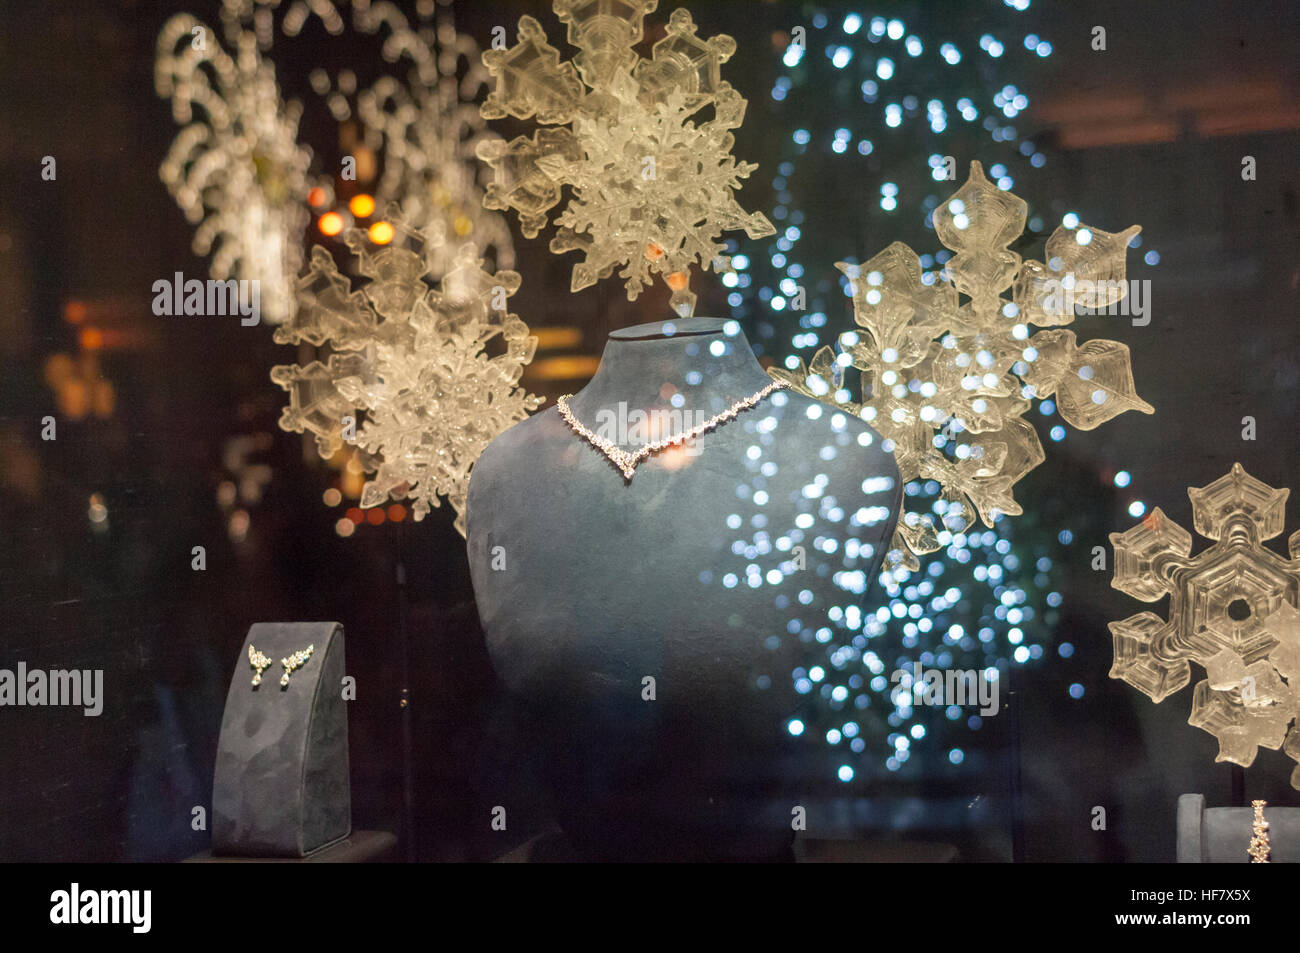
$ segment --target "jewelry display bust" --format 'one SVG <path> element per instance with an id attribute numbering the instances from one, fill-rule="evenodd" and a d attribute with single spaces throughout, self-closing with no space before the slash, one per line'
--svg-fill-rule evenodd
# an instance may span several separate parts
<path id="1" fill-rule="evenodd" d="M 805 700 L 794 689 L 794 667 L 832 666 L 822 643 L 830 630 L 847 625 L 845 608 L 875 609 L 880 596 L 876 575 L 895 528 L 902 490 L 893 458 L 867 424 L 791 391 L 775 390 L 735 322 L 704 318 L 650 323 L 611 333 L 594 379 L 566 402 L 573 422 L 626 454 L 723 417 L 684 445 L 655 449 L 627 473 L 553 408 L 538 413 L 497 436 L 474 465 L 467 504 L 468 553 L 476 599 L 493 666 L 534 734 L 529 739 L 561 826 L 583 856 L 608 859 L 756 859 L 790 852 L 792 809 L 822 795 L 829 771 L 824 752 L 793 737 L 787 726 Z M 818 757 L 816 768 L 800 768 L 800 752 Z"/>

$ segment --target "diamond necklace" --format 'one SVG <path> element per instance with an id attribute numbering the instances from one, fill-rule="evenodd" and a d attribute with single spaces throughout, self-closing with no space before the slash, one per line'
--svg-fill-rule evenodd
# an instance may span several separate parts
<path id="1" fill-rule="evenodd" d="M 575 418 L 567 402 L 575 395 L 569 394 L 560 397 L 557 402 L 557 410 L 573 431 L 603 453 L 622 473 L 626 480 L 630 480 L 637 466 L 646 458 L 669 447 L 693 439 L 734 418 L 741 412 L 751 408 L 773 392 L 788 386 L 784 381 L 774 381 L 757 392 L 732 404 L 729 408 L 698 425 L 675 436 L 646 444 L 633 452 L 624 451 L 611 441 L 596 435 Z"/>

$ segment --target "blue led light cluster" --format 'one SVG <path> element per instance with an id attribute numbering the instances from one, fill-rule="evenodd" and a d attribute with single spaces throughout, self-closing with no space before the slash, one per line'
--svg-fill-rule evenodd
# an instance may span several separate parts
<path id="1" fill-rule="evenodd" d="M 773 183 L 776 238 L 767 243 L 731 242 L 733 273 L 722 276 L 734 318 L 753 320 L 756 350 L 776 355 L 815 350 L 832 339 L 850 345 L 855 334 L 831 329 L 845 327 L 847 277 L 816 278 L 831 261 L 814 263 L 799 251 L 808 226 L 792 183 L 810 155 L 860 165 L 851 173 L 856 181 L 870 180 L 870 204 L 851 203 L 854 212 L 870 219 L 853 225 L 853 233 L 874 235 L 882 248 L 910 215 L 932 232 L 931 215 L 969 156 L 961 155 L 956 171 L 944 162 L 976 130 L 984 141 L 979 154 L 1000 190 L 1011 190 L 1018 176 L 1044 167 L 1049 159 L 1015 124 L 1032 102 L 1022 83 L 991 78 L 1001 70 L 1029 69 L 1054 53 L 1051 41 L 1011 25 L 995 27 L 990 11 L 988 32 L 966 43 L 945 35 L 936 42 L 900 18 L 851 12 L 833 19 L 822 11 L 812 15 L 805 48 L 792 42 L 779 55 L 781 66 L 770 93 L 775 127 L 789 119 Z M 848 597 L 865 595 L 869 584 L 860 572 L 837 575 L 847 605 L 832 608 L 819 623 L 800 621 L 800 630 L 817 650 L 817 658 L 789 675 L 799 707 L 786 726 L 791 735 L 820 739 L 848 755 L 870 757 L 882 754 L 864 735 L 886 734 L 885 767 L 898 771 L 923 744 L 933 745 L 955 766 L 966 758 L 953 733 L 978 730 L 983 719 L 967 710 L 919 708 L 896 699 L 888 676 L 917 662 L 928 668 L 980 669 L 994 679 L 1047 654 L 1054 613 L 1061 602 L 1047 545 L 1071 545 L 1074 537 L 1065 529 L 1053 540 L 1015 543 L 1011 521 L 999 520 L 993 528 L 945 535 L 945 548 L 922 561 L 920 571 L 893 570 L 881 574 L 886 600 L 874 614 L 863 614 Z M 844 89 L 853 91 L 823 128 L 816 126 L 819 110 L 800 108 L 801 90 L 819 97 Z M 921 255 L 924 282 L 933 283 L 951 254 L 934 240 L 932 253 Z M 1055 227 L 1042 213 L 1031 213 L 1030 229 L 1043 234 Z M 1031 5 L 1029 0 L 1003 0 L 1012 22 Z M 846 783 L 858 774 L 851 757 L 837 767 L 837 777 Z M 907 485 L 908 496 L 935 496 L 938 486 Z M 824 192 L 827 183 L 820 178 L 803 184 L 804 196 Z M 1066 428 L 1047 420 L 1050 440 L 1064 440 Z M 1072 658 L 1075 646 L 1064 642 L 1055 647 L 1061 658 Z M 1127 486 L 1131 476 L 1123 470 L 1114 476 L 1117 488 Z M 1048 419 L 1057 412 L 1050 399 L 1039 410 Z M 928 166 L 909 172 L 918 157 L 928 155 Z M 1129 512 L 1141 516 L 1145 504 L 1133 500 Z M 1072 684 L 1069 697 L 1082 698 L 1083 686 Z M 1160 256 L 1152 249 L 1143 260 L 1153 266 Z M 943 500 L 935 499 L 935 512 L 942 517 Z"/>

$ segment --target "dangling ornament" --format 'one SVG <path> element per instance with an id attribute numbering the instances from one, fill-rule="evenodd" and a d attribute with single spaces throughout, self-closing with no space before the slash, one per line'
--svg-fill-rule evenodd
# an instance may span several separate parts
<path id="1" fill-rule="evenodd" d="M 274 325 L 293 316 L 293 281 L 302 263 L 302 236 L 310 220 L 307 201 L 313 187 L 328 192 L 328 182 L 315 182 L 309 173 L 312 152 L 297 141 L 301 106 L 282 100 L 273 64 L 262 56 L 254 30 L 227 26 L 233 54 L 223 49 L 213 29 L 188 14 L 177 14 L 166 23 L 158 39 L 154 82 L 159 95 L 171 99 L 175 120 L 182 125 L 160 169 L 160 175 L 189 221 L 196 226 L 192 249 L 200 256 L 211 255 L 210 270 L 213 278 L 259 281 L 261 316 Z"/>
<path id="2" fill-rule="evenodd" d="M 359 291 L 338 271 L 330 254 L 320 245 L 313 249 L 309 272 L 299 283 L 299 309 L 294 323 L 276 330 L 278 343 L 328 345 L 334 350 L 326 362 L 275 367 L 270 376 L 291 395 L 279 425 L 287 431 L 314 434 L 321 457 L 329 459 L 346 443 L 359 449 L 363 469 L 374 473 L 362 491 L 361 506 L 368 507 L 403 498 L 414 499 L 413 516 L 419 521 L 445 496 L 458 514 L 454 526 L 465 534 L 464 513 L 471 467 L 490 440 L 543 403 L 518 385 L 523 368 L 534 356 L 537 342 L 521 319 L 508 311 L 508 298 L 518 290 L 521 278 L 514 271 L 485 271 L 476 246 L 466 242 L 436 289 L 425 280 L 432 270 L 426 237 L 406 222 L 395 205 L 385 214 L 396 230 L 393 242 L 377 249 L 358 228 L 344 234 L 368 283 Z M 489 358 L 487 345 L 500 336 L 503 352 Z"/>
<path id="3" fill-rule="evenodd" d="M 1127 346 L 1117 341 L 1093 340 L 1079 344 L 1073 331 L 1058 329 L 1074 320 L 1074 306 L 1108 309 L 1126 294 L 1125 253 L 1139 226 L 1114 234 L 1090 227 L 1060 228 L 1046 241 L 1046 262 L 1026 261 L 1007 248 L 1024 230 L 1027 203 L 987 181 L 979 162 L 972 162 L 968 181 L 934 211 L 934 227 L 942 243 L 954 253 L 942 275 L 923 274 L 919 256 L 905 244 L 895 243 L 864 264 L 837 263 L 849 281 L 858 331 L 843 339 L 839 351 L 823 346 L 808 365 L 796 357 L 793 369 L 771 368 L 768 373 L 803 393 L 861 417 L 882 435 L 884 447 L 894 453 L 904 483 L 920 479 L 938 482 L 942 498 L 934 515 L 906 511 L 900 519 L 889 561 L 915 571 L 918 556 L 936 551 L 979 519 L 990 526 L 999 518 L 1024 512 L 1012 493 L 1015 484 L 1045 458 L 1034 426 L 1022 418 L 1033 402 L 1054 396 L 1065 422 L 1087 431 L 1128 410 L 1155 413 L 1135 392 Z M 861 373 L 863 401 L 853 401 L 843 379 L 850 367 Z M 1031 325 L 1052 328 L 1031 334 Z"/>
<path id="4" fill-rule="evenodd" d="M 764 215 L 744 212 L 734 194 L 757 165 L 737 161 L 730 153 L 747 101 L 720 77 L 720 67 L 736 50 L 733 38 L 723 35 L 701 40 L 689 12 L 680 8 L 671 14 L 666 36 L 653 46 L 651 59 L 641 58 L 633 48 L 643 37 L 643 18 L 655 10 L 658 0 L 554 0 L 554 13 L 568 28 L 568 41 L 580 50 L 572 62 L 563 62 L 536 19 L 525 15 L 519 21 L 519 40 L 513 48 L 484 52 L 483 60 L 497 84 L 481 108 L 486 119 L 533 119 L 543 127 L 530 136 L 479 145 L 478 154 L 496 173 L 485 200 L 488 208 L 516 210 L 525 237 L 535 237 L 547 224 L 567 185 L 573 196 L 554 222 L 558 229 L 549 246 L 555 252 L 581 251 L 585 258 L 573 267 L 572 291 L 590 286 L 620 267 L 630 301 L 659 274 L 671 290 L 671 306 L 680 316 L 692 315 L 696 299 L 689 289 L 689 270 L 694 266 L 728 268 L 720 237 L 725 230 L 742 229 L 753 239 L 776 231 Z M 698 113 L 711 106 L 712 118 L 700 121 Z"/>

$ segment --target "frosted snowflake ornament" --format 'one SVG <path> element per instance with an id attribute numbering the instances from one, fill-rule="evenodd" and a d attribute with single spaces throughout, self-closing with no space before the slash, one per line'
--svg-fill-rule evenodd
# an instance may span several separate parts
<path id="1" fill-rule="evenodd" d="M 432 276 L 440 276 L 451 268 L 461 246 L 470 240 L 499 267 L 514 267 L 512 236 L 503 215 L 486 209 L 482 203 L 491 172 L 476 159 L 479 145 L 500 140 L 481 116 L 476 103 L 490 79 L 473 38 L 454 29 L 449 4 L 420 4 L 411 18 L 391 4 L 352 3 L 350 21 L 354 32 L 383 38 L 382 57 L 401 68 L 376 79 L 370 86 L 358 89 L 355 74 L 345 68 L 332 77 L 324 68 L 311 71 L 310 82 L 337 122 L 360 121 L 360 139 L 381 158 L 382 171 L 375 187 L 378 208 L 398 202 L 409 224 L 425 235 Z M 346 32 L 345 3 L 316 0 L 309 6 L 294 4 L 285 14 L 280 25 L 286 36 L 298 36 L 314 15 L 329 32 Z M 277 6 L 280 0 L 227 0 L 248 6 Z"/>
<path id="2" fill-rule="evenodd" d="M 197 225 L 192 248 L 200 256 L 211 255 L 210 270 L 213 278 L 259 280 L 262 316 L 270 323 L 279 324 L 293 315 L 293 282 L 302 264 L 302 236 L 310 221 L 306 197 L 315 184 L 328 191 L 329 182 L 314 183 L 308 174 L 312 153 L 297 142 L 300 105 L 282 101 L 273 65 L 262 56 L 253 30 L 228 29 L 235 54 L 225 52 L 211 28 L 188 14 L 178 14 L 166 22 L 158 38 L 154 80 L 158 95 L 171 98 L 174 118 L 182 126 L 160 169 L 161 178 L 190 222 Z"/>
<path id="3" fill-rule="evenodd" d="M 656 9 L 658 0 L 554 0 L 554 13 L 568 28 L 568 41 L 580 50 L 572 63 L 563 61 L 534 17 L 520 18 L 518 43 L 509 49 L 485 51 L 482 60 L 497 82 L 481 108 L 483 117 L 533 119 L 545 128 L 507 142 L 484 142 L 477 153 L 495 172 L 484 201 L 488 208 L 516 210 L 525 236 L 534 237 L 551 222 L 551 210 L 561 203 L 566 185 L 573 196 L 553 222 L 558 227 L 549 247 L 555 252 L 581 251 L 585 257 L 573 269 L 572 291 L 588 287 L 619 269 L 630 301 L 661 275 L 672 292 L 670 305 L 680 316 L 692 315 L 696 298 L 688 288 L 690 267 L 725 267 L 723 231 L 741 228 L 753 239 L 776 232 L 764 215 L 744 212 L 734 194 L 757 165 L 737 161 L 731 152 L 747 101 L 720 77 L 721 65 L 735 52 L 735 41 L 724 35 L 701 40 L 689 12 L 679 8 L 671 14 L 665 38 L 655 43 L 647 60 L 633 49 L 643 36 L 644 17 Z"/>
<path id="4" fill-rule="evenodd" d="M 1300 531 L 1288 539 L 1289 560 L 1261 544 L 1283 532 L 1288 490 L 1269 487 L 1235 463 L 1230 472 L 1206 487 L 1189 489 L 1195 530 L 1214 543 L 1192 558 L 1192 536 L 1157 508 L 1129 531 L 1109 535 L 1116 559 L 1112 586 L 1148 603 L 1170 596 L 1168 622 L 1148 611 L 1108 625 L 1114 641 L 1114 663 L 1109 673 L 1159 702 L 1190 684 L 1193 662 L 1206 674 L 1195 686 L 1189 723 L 1214 735 L 1221 745 L 1216 759 L 1250 767 L 1260 747 L 1281 750 L 1300 763 L 1300 738 L 1293 722 L 1300 713 L 1300 575 Z M 1291 785 L 1300 790 L 1300 764 L 1291 773 Z"/>
<path id="5" fill-rule="evenodd" d="M 376 248 L 358 228 L 344 234 L 367 284 L 355 291 L 324 248 L 314 247 L 309 271 L 299 282 L 299 310 L 294 322 L 275 331 L 279 344 L 328 344 L 334 351 L 325 363 L 276 366 L 270 376 L 291 395 L 279 425 L 287 431 L 313 433 L 322 457 L 329 458 L 346 443 L 357 447 L 362 466 L 372 474 L 362 491 L 361 506 L 378 506 L 390 499 L 413 499 L 413 517 L 419 521 L 445 497 L 457 512 L 456 529 L 465 534 L 464 514 L 470 470 L 487 443 L 544 402 L 518 385 L 524 367 L 533 357 L 537 343 L 524 322 L 508 311 L 508 299 L 520 286 L 520 276 L 512 271 L 487 272 L 474 244 L 464 243 L 436 290 L 428 282 L 431 252 L 424 235 L 406 222 L 397 206 L 385 213 L 396 229 L 395 241 Z"/>
<path id="6" fill-rule="evenodd" d="M 889 557 L 891 566 L 919 569 L 917 556 L 937 551 L 979 519 L 991 526 L 996 519 L 1024 512 L 1012 493 L 1016 483 L 1046 457 L 1036 431 L 1023 417 L 1034 401 L 1054 397 L 1065 422 L 1088 431 L 1126 411 L 1155 412 L 1135 391 L 1127 346 L 1117 341 L 1094 340 L 1079 344 L 1073 331 L 1061 329 L 1075 319 L 1074 307 L 1107 308 L 1125 295 L 1125 252 L 1138 227 L 1114 234 L 1081 225 L 1074 229 L 1059 227 L 1046 243 L 1046 262 L 1026 261 L 1007 248 L 1025 229 L 1026 202 L 988 181 L 979 162 L 972 162 L 969 180 L 933 212 L 937 237 L 954 253 L 941 275 L 923 274 L 919 256 L 905 244 L 895 242 L 865 264 L 837 263 L 851 285 L 857 330 L 841 337 L 836 347 L 822 347 L 807 364 L 795 357 L 792 369 L 771 368 L 768 373 L 802 393 L 861 417 L 882 435 L 884 447 L 894 453 L 903 481 L 934 480 L 942 489 L 936 513 L 903 512 Z M 861 374 L 863 401 L 854 401 L 844 379 L 850 368 Z M 1032 333 L 1031 325 L 1051 328 Z"/>

